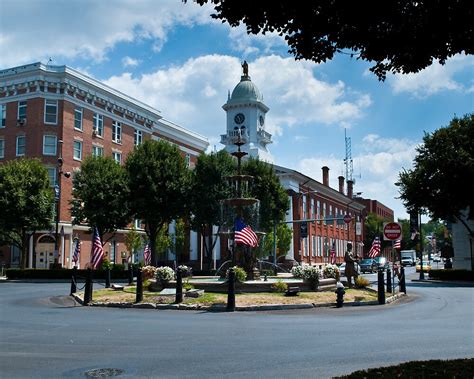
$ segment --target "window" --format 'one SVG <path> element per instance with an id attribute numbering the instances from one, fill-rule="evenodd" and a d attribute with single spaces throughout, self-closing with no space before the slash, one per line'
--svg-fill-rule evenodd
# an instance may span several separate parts
<path id="1" fill-rule="evenodd" d="M 4 158 L 5 142 L 3 138 L 1 139 L 0 140 L 0 158 Z"/>
<path id="2" fill-rule="evenodd" d="M 73 144 L 73 158 L 76 160 L 82 160 L 82 143 L 83 142 L 75 140 Z"/>
<path id="3" fill-rule="evenodd" d="M 45 101 L 44 118 L 44 122 L 48 124 L 57 124 L 58 107 L 58 103 L 57 100 L 50 100 L 46 99 Z"/>
<path id="4" fill-rule="evenodd" d="M 116 242 L 117 241 L 113 240 L 110 245 L 110 258 L 109 256 L 110 263 L 115 264 L 116 256 L 116 251 L 117 245 L 116 247 Z"/>
<path id="5" fill-rule="evenodd" d="M 98 156 L 103 156 L 104 152 L 104 151 L 103 147 L 99 146 L 93 145 L 92 150 L 92 155 L 97 157 Z"/>
<path id="6" fill-rule="evenodd" d="M 54 135 L 44 135 L 43 138 L 43 155 L 47 155 L 54 156 L 57 154 L 57 137 Z"/>
<path id="7" fill-rule="evenodd" d="M 27 101 L 19 101 L 18 104 L 18 119 L 24 119 L 26 118 L 27 108 Z"/>
<path id="8" fill-rule="evenodd" d="M 312 256 L 315 257 L 316 257 L 316 236 L 312 236 Z"/>
<path id="9" fill-rule="evenodd" d="M 114 121 L 112 125 L 112 141 L 117 143 L 121 143 L 122 136 L 121 123 Z"/>
<path id="10" fill-rule="evenodd" d="M 16 141 L 16 156 L 24 156 L 25 154 L 26 137 L 24 136 L 17 136 Z"/>
<path id="11" fill-rule="evenodd" d="M 315 199 L 311 198 L 310 203 L 310 208 L 311 206 L 310 213 L 310 218 L 316 218 L 315 215 L 315 207 L 314 200 Z"/>
<path id="12" fill-rule="evenodd" d="M 96 113 L 94 113 L 93 120 L 93 129 L 96 133 L 97 136 L 103 137 L 104 126 L 103 122 L 103 116 Z"/>
<path id="13" fill-rule="evenodd" d="M 112 155 L 113 159 L 118 163 L 121 164 L 122 162 L 122 154 L 119 152 L 113 152 Z"/>
<path id="14" fill-rule="evenodd" d="M 74 128 L 82 131 L 83 110 L 83 109 L 79 107 L 77 107 L 75 108 L 74 119 Z"/>
<path id="15" fill-rule="evenodd" d="M 134 136 L 134 143 L 136 147 L 142 143 L 142 131 L 135 129 Z"/>
<path id="16" fill-rule="evenodd" d="M 191 159 L 190 154 L 186 154 L 185 157 L 185 163 L 187 168 L 191 167 L 190 166 Z"/>
<path id="17" fill-rule="evenodd" d="M 323 203 L 323 213 L 321 218 L 323 218 L 323 222 L 325 226 L 326 224 L 326 203 Z"/>
<path id="18" fill-rule="evenodd" d="M 6 125 L 6 104 L 1 104 L 0 109 L 1 122 L 0 123 L 0 128 L 4 128 Z"/>
<path id="19" fill-rule="evenodd" d="M 306 199 L 306 195 L 303 195 L 302 198 L 302 218 L 304 219 L 308 218 L 306 216 L 306 210 L 307 204 Z"/>
<path id="20" fill-rule="evenodd" d="M 321 204 L 319 200 L 317 202 L 317 218 L 321 218 Z"/>
<path id="21" fill-rule="evenodd" d="M 331 204 L 329 207 L 329 223 L 330 225 L 334 225 L 333 212 L 332 214 L 333 209 Z"/>
<path id="22" fill-rule="evenodd" d="M 47 167 L 48 174 L 50 182 L 50 184 L 52 187 L 56 185 L 57 183 L 57 171 L 55 167 Z"/>

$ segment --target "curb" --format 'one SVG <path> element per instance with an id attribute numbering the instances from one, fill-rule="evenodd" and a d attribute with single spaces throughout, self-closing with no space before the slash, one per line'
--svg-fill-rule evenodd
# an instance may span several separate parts
<path id="1" fill-rule="evenodd" d="M 144 303 L 115 303 L 93 302 L 88 306 L 97 307 L 126 308 L 141 309 L 172 310 L 203 310 L 211 312 L 226 312 L 226 305 L 210 306 L 204 306 L 193 304 L 166 304 Z M 337 303 L 313 303 L 291 304 L 272 304 L 262 305 L 236 306 L 234 310 L 240 312 L 251 311 L 267 311 L 284 310 L 307 309 L 327 307 L 335 307 Z M 367 306 L 380 305 L 376 299 L 371 301 L 361 301 L 345 302 L 343 306 Z M 400 293 L 386 298 L 386 304 L 391 303 L 407 295 L 404 293 Z M 83 305 L 83 300 L 76 294 L 70 294 L 79 304 Z"/>

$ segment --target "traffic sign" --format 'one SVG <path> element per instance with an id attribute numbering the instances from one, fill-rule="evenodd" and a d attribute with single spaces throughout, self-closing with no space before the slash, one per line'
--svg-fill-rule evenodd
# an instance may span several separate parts
<path id="1" fill-rule="evenodd" d="M 400 223 L 390 222 L 388 223 L 384 223 L 383 231 L 384 239 L 385 240 L 396 240 L 401 238 L 402 232 L 402 228 Z"/>
<path id="2" fill-rule="evenodd" d="M 346 224 L 349 224 L 350 223 L 352 219 L 351 215 L 347 214 L 345 214 L 343 219 Z"/>

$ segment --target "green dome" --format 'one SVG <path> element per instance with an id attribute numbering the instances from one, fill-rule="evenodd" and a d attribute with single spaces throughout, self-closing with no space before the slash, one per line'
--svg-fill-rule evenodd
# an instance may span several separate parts
<path id="1" fill-rule="evenodd" d="M 245 75 L 241 77 L 241 80 L 234 89 L 230 98 L 230 102 L 237 102 L 249 100 L 254 101 L 263 101 L 262 95 L 257 87 L 251 81 L 249 76 Z"/>

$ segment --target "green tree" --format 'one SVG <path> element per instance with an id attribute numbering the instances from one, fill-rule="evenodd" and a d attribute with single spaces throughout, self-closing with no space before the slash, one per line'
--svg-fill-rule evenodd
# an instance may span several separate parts
<path id="1" fill-rule="evenodd" d="M 399 175 L 399 180 L 396 184 L 399 188 L 401 198 L 408 210 L 418 209 L 429 213 L 431 219 L 440 219 L 452 222 L 458 222 L 465 227 L 470 237 L 471 245 L 471 266 L 474 270 L 474 261 L 472 257 L 472 240 L 474 236 L 474 232 L 469 226 L 465 219 L 474 219 L 474 169 L 474 114 L 468 114 L 460 118 L 454 117 L 448 126 L 439 129 L 432 133 L 425 133 L 422 145 L 418 147 L 413 169 L 402 171 Z"/>
<path id="2" fill-rule="evenodd" d="M 163 227 L 174 219 L 186 216 L 188 209 L 187 200 L 189 196 L 189 172 L 177 146 L 171 144 L 163 140 L 148 140 L 136 147 L 127 159 L 125 165 L 129 178 L 129 183 L 131 194 L 130 201 L 132 210 L 136 217 L 144 222 L 146 226 L 145 230 L 150 240 L 150 249 L 152 253 L 152 264 L 157 265 L 156 241 L 158 233 Z"/>
<path id="3" fill-rule="evenodd" d="M 287 193 L 280 183 L 280 182 L 274 171 L 273 166 L 265 162 L 255 159 L 250 158 L 243 164 L 243 172 L 254 177 L 251 187 L 251 192 L 252 196 L 260 200 L 260 230 L 268 232 L 273 231 L 273 226 L 275 222 L 283 221 L 289 208 L 289 201 Z"/>
<path id="4" fill-rule="evenodd" d="M 132 219 L 128 199 L 130 196 L 128 185 L 127 174 L 123 167 L 110 157 L 99 157 L 89 156 L 82 161 L 81 170 L 74 175 L 71 205 L 71 212 L 74 224 L 88 223 L 91 229 L 97 227 L 100 236 L 103 244 L 107 243 L 101 238 L 107 233 L 114 233 L 117 229 L 126 227 Z"/>
<path id="5" fill-rule="evenodd" d="M 172 247 L 174 251 L 177 263 L 181 264 L 185 246 L 185 236 L 186 224 L 184 220 L 181 218 L 176 220 L 175 227 L 175 232 L 171 235 Z"/>
<path id="6" fill-rule="evenodd" d="M 173 242 L 171 237 L 168 232 L 168 224 L 165 224 L 157 233 L 155 241 L 155 245 L 157 260 L 165 260 L 167 256 L 167 251 L 173 246 Z"/>
<path id="7" fill-rule="evenodd" d="M 137 231 L 134 225 L 133 225 L 129 232 L 126 234 L 125 239 L 125 245 L 129 254 L 129 262 L 132 262 L 131 256 L 132 258 L 133 253 L 141 248 L 143 244 L 143 240 L 141 236 Z"/>
<path id="8" fill-rule="evenodd" d="M 286 254 L 289 250 L 291 246 L 291 242 L 293 237 L 292 230 L 287 223 L 281 223 L 277 225 L 277 229 L 276 233 L 277 237 L 276 245 L 277 249 L 277 258 L 287 255 Z M 263 247 L 264 255 L 273 255 L 274 245 L 274 235 L 273 230 L 266 235 L 263 243 Z"/>
<path id="9" fill-rule="evenodd" d="M 387 72 L 413 73 L 427 67 L 437 60 L 442 64 L 449 58 L 458 53 L 474 54 L 473 32 L 472 34 L 474 17 L 472 4 L 469 0 L 446 1 L 387 1 L 383 3 L 326 0 L 298 1 L 276 0 L 269 2 L 214 0 L 196 0 L 201 5 L 208 2 L 214 5 L 215 12 L 212 17 L 228 23 L 232 28 L 244 23 L 248 34 L 275 32 L 284 38 L 289 47 L 289 51 L 297 59 L 308 59 L 318 63 L 330 60 L 338 53 L 376 64 L 370 70 L 377 75 L 379 79 L 384 80 Z"/>
<path id="10" fill-rule="evenodd" d="M 0 165 L 0 244 L 14 245 L 21 251 L 20 262 L 20 268 L 26 268 L 28 240 L 35 231 L 43 229 L 50 229 L 54 214 L 54 197 L 47 171 L 39 160 L 29 159 L 18 159 Z"/>
<path id="11" fill-rule="evenodd" d="M 220 229 L 221 204 L 220 201 L 229 197 L 230 192 L 228 183 L 226 177 L 234 173 L 234 169 L 235 165 L 232 157 L 226 151 L 222 150 L 220 152 L 208 154 L 203 153 L 198 157 L 195 168 L 192 173 L 192 181 L 190 195 L 191 205 L 190 210 L 192 215 L 191 220 L 191 226 L 200 232 L 202 236 L 209 236 L 203 239 L 205 260 L 209 265 L 211 262 L 211 253 L 214 247 L 218 237 L 212 235 L 212 225 L 218 225 Z"/>
<path id="12" fill-rule="evenodd" d="M 391 241 L 384 241 L 383 236 L 383 226 L 384 222 L 390 221 L 379 216 L 374 213 L 368 213 L 365 221 L 365 225 L 364 250 L 368 253 L 376 236 L 380 238 L 381 244 L 381 250 L 391 245 Z"/>

